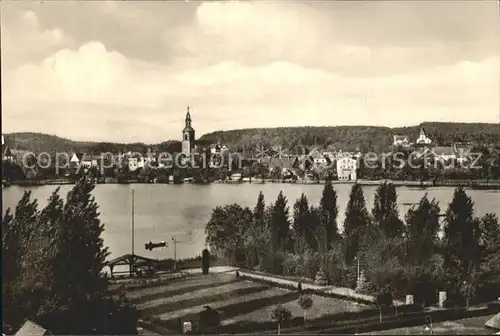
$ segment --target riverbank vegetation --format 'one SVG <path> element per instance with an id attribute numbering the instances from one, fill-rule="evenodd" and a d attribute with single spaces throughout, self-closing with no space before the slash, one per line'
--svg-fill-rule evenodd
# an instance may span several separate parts
<path id="1" fill-rule="evenodd" d="M 430 306 L 437 302 L 439 291 L 448 291 L 447 305 L 465 305 L 476 302 L 496 299 L 500 294 L 500 225 L 496 214 L 488 214 L 480 218 L 474 216 L 474 204 L 463 188 L 457 188 L 450 204 L 443 211 L 440 204 L 426 195 L 408 211 L 403 219 L 399 218 L 395 185 L 388 183 L 381 184 L 376 191 L 372 210 L 368 211 L 361 186 L 353 184 L 346 210 L 343 231 L 339 230 L 337 219 L 338 215 L 337 195 L 331 182 L 326 181 L 320 204 L 310 204 L 304 194 L 290 207 L 286 198 L 281 192 L 272 204 L 266 204 L 263 194 L 259 194 L 256 206 L 252 209 L 235 204 L 216 207 L 206 227 L 207 242 L 219 258 L 224 258 L 232 265 L 279 275 L 301 277 L 320 280 L 324 277 L 330 285 L 353 288 L 362 293 L 373 294 L 390 292 L 395 298 L 402 298 L 408 294 L 414 295 L 414 301 Z M 441 225 L 443 234 L 439 236 Z"/>
<path id="2" fill-rule="evenodd" d="M 14 334 L 25 320 L 29 319 L 41 325 L 53 334 L 79 335 L 104 334 L 136 334 L 137 315 L 135 309 L 124 299 L 113 299 L 108 296 L 108 279 L 101 273 L 108 253 L 101 237 L 104 227 L 99 218 L 98 206 L 91 194 L 94 186 L 88 178 L 81 178 L 64 200 L 61 196 L 58 189 L 51 195 L 45 208 L 39 209 L 37 200 L 31 198 L 31 192 L 26 191 L 14 210 L 7 209 L 2 219 L 2 265 L 3 283 L 2 290 L 3 308 L 2 321 L 3 333 Z"/>

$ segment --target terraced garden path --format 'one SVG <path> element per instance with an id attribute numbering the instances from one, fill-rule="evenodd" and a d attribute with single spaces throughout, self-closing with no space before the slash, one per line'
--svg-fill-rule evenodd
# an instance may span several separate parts
<path id="1" fill-rule="evenodd" d="M 127 296 L 137 307 L 142 317 L 148 317 L 161 320 L 163 326 L 173 326 L 178 325 L 179 319 L 187 321 L 196 319 L 198 314 L 207 305 L 221 313 L 222 324 L 229 324 L 250 321 L 270 321 L 273 308 L 278 304 L 286 306 L 291 312 L 293 316 L 303 317 L 303 312 L 297 301 L 299 294 L 295 291 L 281 289 L 237 278 L 232 271 L 206 275 L 198 274 L 191 274 L 187 278 L 171 280 L 167 283 L 157 285 L 146 288 L 130 288 L 127 292 Z M 308 318 L 315 318 L 338 312 L 349 311 L 357 311 L 364 308 L 349 302 L 326 297 L 313 296 L 313 305 L 307 313 Z"/>

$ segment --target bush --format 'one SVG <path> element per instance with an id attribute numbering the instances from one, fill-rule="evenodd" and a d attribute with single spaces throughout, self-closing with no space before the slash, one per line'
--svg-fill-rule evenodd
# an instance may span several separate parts
<path id="1" fill-rule="evenodd" d="M 328 280 L 323 269 L 320 268 L 316 276 L 315 280 L 315 284 L 320 286 L 324 286 L 328 285 Z"/>
<path id="2" fill-rule="evenodd" d="M 298 276 L 302 275 L 302 267 L 300 259 L 300 256 L 291 254 L 287 254 L 284 258 L 283 263 L 283 275 L 288 276 Z"/>
<path id="3" fill-rule="evenodd" d="M 359 284 L 356 289 L 356 291 L 363 294 L 367 294 L 369 295 L 374 293 L 377 289 L 374 283 L 368 279 L 366 279 L 362 274 L 361 279 L 361 280 Z"/>
<path id="4" fill-rule="evenodd" d="M 384 292 L 386 293 L 381 293 L 376 296 L 376 301 L 378 305 L 384 307 L 393 306 L 393 298 L 391 293 L 389 292 Z"/>
<path id="5" fill-rule="evenodd" d="M 265 272 L 271 273 L 274 274 L 283 274 L 284 255 L 281 253 L 267 253 L 265 254 L 263 253 L 260 258 L 261 262 L 259 266 L 259 269 Z"/>
<path id="6" fill-rule="evenodd" d="M 221 321 L 221 317 L 219 313 L 215 310 L 208 306 L 205 306 L 203 311 L 200 312 L 199 317 L 199 326 L 201 330 L 208 328 L 218 327 L 220 325 Z"/>
<path id="7" fill-rule="evenodd" d="M 312 279 L 316 279 L 315 278 L 321 266 L 321 256 L 319 253 L 310 251 L 306 251 L 306 253 L 304 253 L 303 262 L 302 276 L 306 278 Z"/>

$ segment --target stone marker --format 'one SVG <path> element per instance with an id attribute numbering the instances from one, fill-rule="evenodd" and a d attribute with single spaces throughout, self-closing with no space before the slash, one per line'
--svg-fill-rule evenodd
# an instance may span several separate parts
<path id="1" fill-rule="evenodd" d="M 183 333 L 188 333 L 192 331 L 192 323 L 189 321 L 185 321 L 183 324 Z"/>
<path id="2" fill-rule="evenodd" d="M 406 305 L 413 305 L 414 303 L 414 296 L 412 295 L 406 295 Z"/>
<path id="3" fill-rule="evenodd" d="M 444 307 L 444 304 L 447 299 L 447 296 L 445 291 L 440 291 L 439 294 L 439 307 L 442 308 Z"/>

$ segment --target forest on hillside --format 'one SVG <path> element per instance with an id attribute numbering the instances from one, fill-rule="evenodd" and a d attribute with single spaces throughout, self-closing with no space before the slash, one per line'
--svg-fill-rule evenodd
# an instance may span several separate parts
<path id="1" fill-rule="evenodd" d="M 470 123 L 449 123 L 427 122 L 416 126 L 395 128 L 369 126 L 301 127 L 264 128 L 254 129 L 246 129 L 226 131 L 219 131 L 203 135 L 201 139 L 215 142 L 219 140 L 231 147 L 256 148 L 260 146 L 274 146 L 279 145 L 296 152 L 303 146 L 309 147 L 314 146 L 325 149 L 334 149 L 347 151 L 360 150 L 361 152 L 386 150 L 393 142 L 393 135 L 405 135 L 409 137 L 410 141 L 414 141 L 418 138 L 421 128 L 425 129 L 430 138 L 439 145 L 450 145 L 454 142 L 473 142 L 481 144 L 500 144 L 500 124 Z"/>
<path id="2" fill-rule="evenodd" d="M 500 124 L 472 123 L 458 123 L 426 122 L 415 126 L 395 128 L 372 126 L 342 126 L 320 127 L 312 126 L 244 129 L 213 132 L 203 135 L 197 140 L 197 144 L 203 146 L 219 142 L 226 144 L 232 150 L 254 151 L 260 147 L 280 146 L 298 154 L 303 147 L 317 147 L 321 149 L 352 151 L 359 150 L 363 152 L 372 151 L 384 151 L 391 145 L 395 134 L 408 136 L 411 142 L 417 139 L 421 128 L 425 129 L 430 138 L 438 145 L 449 145 L 454 142 L 472 142 L 482 144 L 500 144 Z M 28 150 L 36 153 L 43 152 L 84 152 L 88 153 L 121 152 L 145 152 L 149 149 L 154 152 L 177 152 L 181 150 L 180 140 L 167 140 L 161 143 L 152 145 L 141 143 L 119 143 L 75 141 L 48 134 L 23 132 L 17 133 L 5 134 L 5 141 L 11 149 Z"/>

